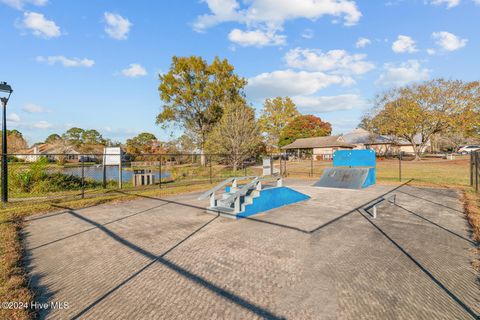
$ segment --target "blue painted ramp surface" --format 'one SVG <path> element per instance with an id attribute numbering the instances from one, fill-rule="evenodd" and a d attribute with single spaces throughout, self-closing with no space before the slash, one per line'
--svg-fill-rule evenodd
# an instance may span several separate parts
<path id="1" fill-rule="evenodd" d="M 376 156 L 374 150 L 336 150 L 333 155 L 333 167 L 376 167 Z"/>
<path id="2" fill-rule="evenodd" d="M 253 199 L 253 203 L 246 206 L 245 211 L 238 214 L 237 217 L 239 218 L 243 217 L 247 217 L 255 214 L 284 206 L 298 202 L 310 199 L 310 197 L 302 193 L 287 187 L 275 187 L 271 188 L 267 188 L 260 191 L 260 196 Z"/>
<path id="3" fill-rule="evenodd" d="M 313 184 L 316 186 L 337 188 L 360 189 L 376 184 L 376 153 L 372 150 L 339 150 L 334 152 L 333 157 L 333 168 L 325 169 L 318 183 Z"/>
<path id="4" fill-rule="evenodd" d="M 325 168 L 319 181 L 317 181 L 313 186 L 320 187 L 338 188 L 353 189 L 361 189 L 364 185 L 367 179 L 369 172 L 369 168 L 354 168 L 335 167 L 331 168 Z"/>

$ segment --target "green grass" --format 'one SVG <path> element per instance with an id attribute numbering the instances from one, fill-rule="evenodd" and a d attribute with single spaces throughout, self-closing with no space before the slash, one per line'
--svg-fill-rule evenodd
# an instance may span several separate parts
<path id="1" fill-rule="evenodd" d="M 411 183 L 424 185 L 428 184 L 444 186 L 469 186 L 469 160 L 465 156 L 456 160 L 434 159 L 427 159 L 419 161 L 402 161 L 401 165 L 402 173 L 402 181 L 413 179 L 415 180 Z M 326 161 L 313 161 L 313 165 L 308 159 L 301 161 L 291 161 L 287 162 L 287 172 L 289 177 L 308 177 L 319 178 L 324 168 L 331 167 L 333 163 Z M 382 183 L 386 183 L 399 182 L 399 161 L 395 159 L 384 160 L 380 159 L 377 162 L 377 182 Z M 313 166 L 313 175 L 311 174 Z"/>

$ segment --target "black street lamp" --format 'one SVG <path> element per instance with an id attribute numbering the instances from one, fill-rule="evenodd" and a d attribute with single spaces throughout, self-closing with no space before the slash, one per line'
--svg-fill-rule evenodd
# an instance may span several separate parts
<path id="1" fill-rule="evenodd" d="M 2 192 L 1 199 L 3 203 L 8 202 L 8 182 L 7 149 L 7 137 L 6 114 L 6 109 L 9 98 L 13 91 L 10 85 L 5 82 L 0 82 L 0 92 L 8 93 L 8 97 L 1 97 L 0 99 L 3 107 L 2 136 L 2 155 L 1 160 L 2 164 L 1 175 L 1 180 Z"/>

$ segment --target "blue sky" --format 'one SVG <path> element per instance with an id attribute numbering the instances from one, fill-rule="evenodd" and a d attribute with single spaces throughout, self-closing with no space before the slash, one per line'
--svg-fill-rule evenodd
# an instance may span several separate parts
<path id="1" fill-rule="evenodd" d="M 216 56 L 228 59 L 238 74 L 248 79 L 247 98 L 259 111 L 264 98 L 291 95 L 301 112 L 316 115 L 331 122 L 335 133 L 345 132 L 354 128 L 376 94 L 393 86 L 440 77 L 478 81 L 480 44 L 480 0 L 403 0 L 375 1 L 323 0 L 224 0 L 188 1 L 107 0 L 97 1 L 24 0 L 0 0 L 1 59 L 0 66 L 0 81 L 7 81 L 15 89 L 8 107 L 8 126 L 24 133 L 30 143 L 41 141 L 51 133 L 61 133 L 73 126 L 96 129 L 106 137 L 122 141 L 140 132 L 149 131 L 162 140 L 178 135 L 178 131 L 161 130 L 154 121 L 161 107 L 158 91 L 158 74 L 168 70 L 172 56 L 199 55 L 210 61 Z"/>

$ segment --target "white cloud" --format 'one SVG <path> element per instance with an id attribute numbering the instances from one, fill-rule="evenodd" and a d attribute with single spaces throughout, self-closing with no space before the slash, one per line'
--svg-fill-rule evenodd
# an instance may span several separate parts
<path id="1" fill-rule="evenodd" d="M 417 51 L 416 47 L 415 42 L 411 37 L 403 35 L 399 35 L 397 39 L 392 45 L 392 50 L 396 53 L 413 53 Z"/>
<path id="2" fill-rule="evenodd" d="M 285 44 L 285 36 L 276 34 L 268 31 L 264 32 L 260 30 L 247 31 L 243 31 L 239 29 L 233 29 L 228 36 L 229 40 L 241 46 L 254 46 L 261 47 L 269 45 L 281 45 Z"/>
<path id="3" fill-rule="evenodd" d="M 436 54 L 436 50 L 431 48 L 429 48 L 426 50 L 428 55 L 434 55 Z"/>
<path id="4" fill-rule="evenodd" d="M 52 124 L 46 121 L 42 120 L 43 121 L 39 121 L 33 124 L 33 127 L 39 129 L 47 129 L 53 126 L 52 125 Z"/>
<path id="5" fill-rule="evenodd" d="M 374 64 L 368 61 L 365 61 L 366 55 L 362 54 L 350 54 L 343 50 L 331 50 L 325 53 L 317 49 L 307 49 L 295 48 L 286 53 L 285 58 L 288 67 L 314 71 L 329 71 L 334 74 L 352 74 L 357 75 L 365 73 L 375 68 Z"/>
<path id="6" fill-rule="evenodd" d="M 467 45 L 468 39 L 461 39 L 455 35 L 449 32 L 443 31 L 441 32 L 436 32 L 432 33 L 432 38 L 436 40 L 436 44 L 446 51 L 455 51 Z"/>
<path id="7" fill-rule="evenodd" d="M 480 6 L 480 0 L 474 0 L 474 2 L 475 4 Z"/>
<path id="8" fill-rule="evenodd" d="M 308 28 L 306 29 L 302 32 L 301 37 L 305 38 L 306 39 L 312 39 L 314 37 L 314 33 L 312 29 L 308 29 Z"/>
<path id="9" fill-rule="evenodd" d="M 14 113 L 11 113 L 6 116 L 7 120 L 7 121 L 17 123 L 21 121 L 20 116 L 18 114 Z"/>
<path id="10" fill-rule="evenodd" d="M 22 110 L 29 113 L 40 113 L 44 112 L 44 109 L 40 106 L 33 104 L 30 103 L 23 106 Z"/>
<path id="11" fill-rule="evenodd" d="M 294 1 L 284 0 L 256 0 L 244 1 L 245 6 L 241 7 L 239 3 L 235 0 L 204 0 L 212 13 L 199 16 L 194 24 L 194 29 L 198 31 L 202 31 L 219 23 L 232 21 L 248 25 L 252 25 L 261 24 L 273 29 L 281 29 L 285 21 L 302 18 L 314 20 L 326 15 L 330 15 L 334 17 L 344 17 L 344 25 L 353 25 L 357 23 L 362 15 L 356 5 L 355 1 L 347 0 L 298 0 Z"/>
<path id="12" fill-rule="evenodd" d="M 449 9 L 454 7 L 460 4 L 460 0 L 431 0 L 430 3 L 434 5 L 443 5 L 443 4 L 447 5 L 448 10 Z"/>
<path id="13" fill-rule="evenodd" d="M 27 5 L 29 4 L 37 6 L 42 6 L 46 5 L 48 1 L 46 0 L 0 0 L 0 2 L 5 4 L 16 9 L 21 10 Z"/>
<path id="14" fill-rule="evenodd" d="M 129 20 L 125 18 L 118 14 L 106 12 L 104 14 L 105 23 L 106 21 L 105 32 L 112 38 L 118 40 L 126 40 L 132 24 Z"/>
<path id="15" fill-rule="evenodd" d="M 39 13 L 33 12 L 24 12 L 24 18 L 19 27 L 24 28 L 30 30 L 32 34 L 38 37 L 46 38 L 50 38 L 59 37 L 61 34 L 60 28 L 56 24 L 54 21 L 46 19 L 44 15 Z"/>
<path id="16" fill-rule="evenodd" d="M 147 72 L 145 68 L 139 64 L 133 63 L 135 64 L 130 64 L 128 68 L 123 69 L 121 72 L 121 74 L 127 77 L 137 77 L 146 76 L 147 74 Z"/>
<path id="17" fill-rule="evenodd" d="M 203 0 L 209 7 L 210 13 L 198 16 L 193 25 L 193 29 L 198 32 L 202 32 L 211 27 L 224 22 L 236 22 L 245 25 L 248 31 L 242 31 L 243 33 L 256 32 L 261 32 L 276 40 L 269 43 L 283 44 L 285 40 L 286 36 L 276 34 L 283 30 L 284 22 L 302 18 L 311 20 L 315 20 L 327 15 L 333 16 L 335 19 L 344 18 L 344 24 L 348 26 L 355 25 L 359 20 L 362 15 L 353 0 L 298 0 L 294 1 L 288 0 L 251 0 L 239 2 L 236 0 Z"/>
<path id="18" fill-rule="evenodd" d="M 293 100 L 303 113 L 315 114 L 327 112 L 331 112 L 356 109 L 363 108 L 368 104 L 361 96 L 354 94 L 341 94 L 343 95 L 331 96 L 296 96 L 292 97 Z"/>
<path id="19" fill-rule="evenodd" d="M 354 83 L 353 79 L 347 76 L 331 75 L 320 72 L 295 71 L 291 70 L 279 70 L 260 74 L 252 78 L 248 79 L 247 92 L 248 97 L 253 100 L 258 100 L 271 97 L 282 96 L 287 96 L 310 95 L 315 93 L 319 90 L 334 84 L 348 85 Z"/>
<path id="20" fill-rule="evenodd" d="M 370 44 L 371 44 L 371 40 L 367 38 L 361 37 L 357 40 L 357 41 L 355 45 L 357 49 L 358 48 L 363 48 Z"/>
<path id="21" fill-rule="evenodd" d="M 401 86 L 412 82 L 426 80 L 428 79 L 430 74 L 430 70 L 423 68 L 420 63 L 416 60 L 409 60 L 403 63 L 397 64 L 388 63 L 384 65 L 384 73 L 382 73 L 375 83 L 382 86 Z"/>
<path id="22" fill-rule="evenodd" d="M 84 59 L 74 58 L 69 58 L 62 56 L 51 56 L 45 57 L 41 56 L 37 56 L 35 61 L 42 63 L 46 63 L 50 65 L 55 65 L 53 64 L 59 63 L 63 65 L 65 67 L 84 67 L 88 68 L 92 67 L 95 63 L 94 60 L 89 59 L 85 58 Z"/>

